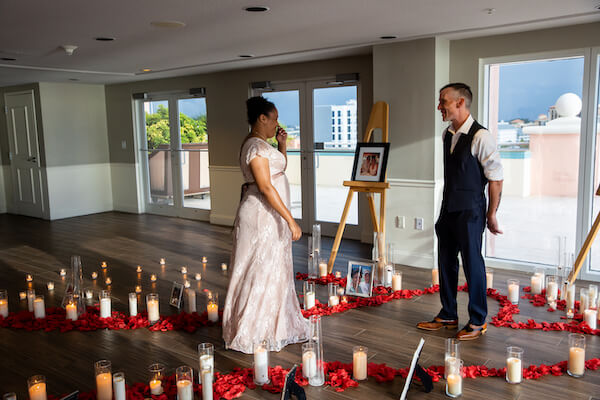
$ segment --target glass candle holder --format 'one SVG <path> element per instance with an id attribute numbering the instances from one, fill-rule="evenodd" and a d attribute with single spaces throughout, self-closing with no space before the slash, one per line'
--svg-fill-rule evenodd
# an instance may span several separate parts
<path id="1" fill-rule="evenodd" d="M 106 269 L 107 267 L 107 263 L 104 261 L 101 262 L 101 267 L 102 269 Z"/>
<path id="2" fill-rule="evenodd" d="M 384 266 L 383 271 L 382 281 L 382 285 L 386 287 L 390 287 L 392 286 L 392 282 L 394 271 L 394 265 L 390 263 L 389 263 Z"/>
<path id="3" fill-rule="evenodd" d="M 129 313 L 131 317 L 136 317 L 138 312 L 137 308 L 138 302 L 137 298 L 137 294 L 134 292 L 132 292 L 128 294 L 129 309 Z"/>
<path id="4" fill-rule="evenodd" d="M 322 339 L 321 316 L 319 315 L 313 315 L 309 317 L 309 342 L 313 343 L 316 359 L 316 372 L 309 380 L 309 384 L 312 386 L 322 386 L 325 382 L 324 366 L 323 347 Z"/>
<path id="5" fill-rule="evenodd" d="M 506 382 L 513 384 L 517 384 L 521 383 L 522 379 L 522 365 L 523 349 L 519 347 L 509 346 L 507 349 L 507 356 L 506 363 L 507 367 L 506 376 Z"/>
<path id="6" fill-rule="evenodd" d="M 314 254 L 312 253 L 308 255 L 307 262 L 307 268 L 308 278 L 311 279 L 316 279 L 318 276 L 318 263 L 319 261 L 318 254 Z M 309 237 L 309 241 L 311 240 Z"/>
<path id="7" fill-rule="evenodd" d="M 33 307 L 34 318 L 38 319 L 42 319 L 46 317 L 45 308 L 44 296 L 42 295 L 37 295 L 35 298 L 34 302 Z"/>
<path id="8" fill-rule="evenodd" d="M 313 224 L 312 233 L 312 249 L 314 254 L 319 253 L 320 255 L 321 247 L 321 225 L 319 224 Z"/>
<path id="9" fill-rule="evenodd" d="M 353 346 L 353 380 L 363 380 L 367 379 L 367 366 L 368 352 L 368 348 L 364 346 Z"/>
<path id="10" fill-rule="evenodd" d="M 91 273 L 91 278 L 92 280 L 96 280 L 98 277 L 98 273 L 95 271 Z"/>
<path id="11" fill-rule="evenodd" d="M 454 398 L 458 397 L 462 395 L 462 381 L 463 361 L 460 359 L 456 359 L 450 366 L 446 380 L 446 392 L 447 396 Z"/>
<path id="12" fill-rule="evenodd" d="M 76 321 L 78 318 L 79 313 L 78 310 L 77 305 L 77 301 L 75 301 L 73 294 L 69 294 L 65 295 L 65 303 L 66 319 L 73 320 L 71 321 Z"/>
<path id="13" fill-rule="evenodd" d="M 330 307 L 337 306 L 339 303 L 339 297 L 338 293 L 339 285 L 336 283 L 330 283 L 332 282 L 328 283 L 328 304 Z"/>
<path id="14" fill-rule="evenodd" d="M 208 296 L 207 305 L 208 320 L 212 322 L 217 322 L 219 319 L 219 308 L 218 293 L 216 292 L 209 292 Z"/>
<path id="15" fill-rule="evenodd" d="M 578 378 L 584 376 L 585 368 L 585 336 L 581 334 L 571 333 L 568 338 L 569 348 L 569 355 L 568 362 L 567 371 L 569 375 Z"/>
<path id="16" fill-rule="evenodd" d="M 315 376 L 317 372 L 317 364 L 316 343 L 310 342 L 302 344 L 302 374 L 305 378 L 309 380 Z"/>
<path id="17" fill-rule="evenodd" d="M 598 285 L 592 284 L 590 284 L 589 287 L 588 291 L 590 308 L 593 308 L 597 301 L 598 295 Z"/>
<path id="18" fill-rule="evenodd" d="M 520 291 L 519 285 L 519 281 L 515 279 L 509 279 L 507 280 L 508 292 L 508 300 L 513 304 L 518 304 L 519 302 L 519 289 Z"/>
<path id="19" fill-rule="evenodd" d="M 135 293 L 138 294 L 140 294 L 142 291 L 142 286 L 140 285 L 136 285 L 135 289 Z"/>
<path id="20" fill-rule="evenodd" d="M 228 265 L 225 263 L 221 263 L 221 269 L 224 273 L 225 272 L 228 270 Z"/>
<path id="21" fill-rule="evenodd" d="M 191 313 L 197 312 L 196 296 L 196 292 L 195 290 L 190 288 L 186 288 L 184 294 L 185 292 L 185 301 L 184 301 L 186 312 Z"/>
<path id="22" fill-rule="evenodd" d="M 556 299 L 558 298 L 559 285 L 560 279 L 558 276 L 554 275 L 549 275 L 547 276 L 546 277 L 546 297 L 547 299 L 551 298 Z"/>
<path id="23" fill-rule="evenodd" d="M 154 363 L 156 364 L 152 364 L 148 367 L 149 377 L 149 384 L 150 390 L 152 395 L 156 395 L 157 396 L 163 393 L 162 381 L 163 382 L 165 375 L 165 365 L 158 363 Z"/>
<path id="24" fill-rule="evenodd" d="M 328 267 L 327 262 L 323 261 L 325 260 L 320 260 L 318 265 L 319 273 L 319 277 L 321 277 L 322 278 L 327 276 L 328 272 Z"/>
<path id="25" fill-rule="evenodd" d="M 304 310 L 308 310 L 315 306 L 316 302 L 316 298 L 315 283 L 311 281 L 304 281 L 303 285 L 304 289 Z"/>
<path id="26" fill-rule="evenodd" d="M 55 286 L 54 283 L 55 282 L 49 281 L 46 285 L 49 292 L 53 291 Z"/>
<path id="27" fill-rule="evenodd" d="M 160 258 L 160 262 L 159 260 L 160 265 L 165 265 L 166 263 L 166 259 L 164 258 Z"/>
<path id="28" fill-rule="evenodd" d="M 402 272 L 400 269 L 396 268 L 392 277 L 392 289 L 393 291 L 397 291 L 402 290 Z"/>
<path id="29" fill-rule="evenodd" d="M 176 369 L 176 375 L 177 397 L 178 400 L 194 400 L 193 383 L 193 369 L 188 366 L 181 366 Z"/>
<path id="30" fill-rule="evenodd" d="M 437 268 L 433 268 L 431 274 L 432 272 L 432 286 L 439 285 L 439 269 Z"/>
<path id="31" fill-rule="evenodd" d="M 126 400 L 126 391 L 125 376 L 124 372 L 117 372 L 113 374 L 113 386 L 114 400 Z"/>
<path id="32" fill-rule="evenodd" d="M 544 285 L 545 276 L 544 269 L 540 268 L 535 268 L 534 272 L 531 277 L 531 285 L 530 283 L 531 290 L 531 294 L 541 294 L 543 289 Z"/>
<path id="33" fill-rule="evenodd" d="M 139 264 L 136 268 L 136 272 L 139 273 L 141 273 L 143 270 L 141 266 Z"/>
<path id="34" fill-rule="evenodd" d="M 456 360 L 460 359 L 460 342 L 455 338 L 447 338 L 446 340 L 445 363 L 444 378 L 447 378 L 448 372 L 450 370 L 452 362 L 453 364 Z"/>
<path id="35" fill-rule="evenodd" d="M 575 301 L 576 285 L 567 282 L 565 291 L 566 295 L 565 297 L 566 303 L 566 308 L 569 309 L 574 309 L 575 305 Z"/>
<path id="36" fill-rule="evenodd" d="M 83 291 L 85 299 L 89 300 L 93 298 L 93 290 L 91 288 L 87 288 Z"/>
<path id="37" fill-rule="evenodd" d="M 592 308 L 585 310 L 583 315 L 584 317 L 584 321 L 588 324 L 591 329 L 597 329 L 597 319 L 598 313 L 596 309 L 590 309 Z"/>
<path id="38" fill-rule="evenodd" d="M 19 292 L 19 299 L 22 300 L 26 300 L 27 298 L 27 293 L 26 291 L 23 291 Z"/>
<path id="39" fill-rule="evenodd" d="M 28 310 L 29 312 L 33 312 L 34 310 L 33 305 L 34 307 L 34 301 L 36 297 L 35 290 L 33 289 L 27 289 L 27 294 Z"/>
<path id="40" fill-rule="evenodd" d="M 100 318 L 106 318 L 111 317 L 111 301 L 110 292 L 107 290 L 102 290 L 99 295 L 100 309 Z"/>
<path id="41" fill-rule="evenodd" d="M 183 275 L 187 274 L 188 270 L 187 272 L 187 268 L 186 266 L 182 266 L 180 270 L 181 274 Z"/>
<path id="42" fill-rule="evenodd" d="M 213 369 L 201 369 L 200 374 L 200 380 L 202 387 L 202 400 L 213 400 Z"/>
<path id="43" fill-rule="evenodd" d="M 583 315 L 586 309 L 587 310 L 588 309 L 590 305 L 589 300 L 589 289 L 587 288 L 582 288 L 580 289 L 580 293 L 579 314 Z"/>
<path id="44" fill-rule="evenodd" d="M 31 282 L 33 281 L 33 277 L 32 274 L 26 274 L 26 282 Z"/>
<path id="45" fill-rule="evenodd" d="M 8 307 L 8 295 L 7 290 L 3 289 L 1 290 L 0 291 L 0 316 L 7 318 L 9 314 Z"/>
<path id="46" fill-rule="evenodd" d="M 492 269 L 491 268 L 487 268 L 486 273 L 486 289 L 490 289 L 493 288 L 493 283 L 494 273 Z"/>
<path id="47" fill-rule="evenodd" d="M 112 400 L 113 391 L 112 368 L 111 362 L 107 360 L 99 360 L 94 364 L 96 383 L 97 394 L 96 396 L 97 400 Z"/>
<path id="48" fill-rule="evenodd" d="M 200 281 L 202 278 L 200 273 L 196 273 L 195 276 L 195 280 Z"/>
<path id="49" fill-rule="evenodd" d="M 555 298 L 549 297 L 547 299 L 548 305 L 550 309 L 555 310 L 557 309 L 557 300 Z"/>
<path id="50" fill-rule="evenodd" d="M 211 343 L 201 343 L 198 345 L 199 367 L 200 371 L 209 369 L 211 372 L 211 374 L 214 373 L 214 345 Z"/>
<path id="51" fill-rule="evenodd" d="M 28 386 L 29 400 L 47 400 L 46 384 L 46 380 L 45 376 L 41 375 L 35 375 L 28 378 L 27 382 Z"/>
<path id="52" fill-rule="evenodd" d="M 253 355 L 254 361 L 253 365 L 254 371 L 254 381 L 256 385 L 262 386 L 262 385 L 270 382 L 269 375 L 269 346 L 267 340 L 261 341 L 253 344 Z"/>
<path id="53" fill-rule="evenodd" d="M 156 293 L 151 293 L 146 296 L 146 302 L 148 317 L 149 324 L 153 324 L 160 320 L 159 305 L 159 295 Z"/>

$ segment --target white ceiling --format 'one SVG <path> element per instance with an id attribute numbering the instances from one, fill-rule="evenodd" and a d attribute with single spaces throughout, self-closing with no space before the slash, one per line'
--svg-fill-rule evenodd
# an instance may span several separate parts
<path id="1" fill-rule="evenodd" d="M 112 83 L 172 76 L 364 53 L 368 53 L 372 45 L 385 42 L 378 38 L 383 35 L 395 35 L 401 40 L 440 35 L 451 38 L 457 38 L 518 31 L 596 21 L 600 21 L 599 0 L 370 0 L 261 0 L 253 1 L 217 0 L 111 0 L 93 1 L 71 0 L 21 0 L 0 2 L 0 57 L 15 57 L 16 61 L 0 61 L 0 86 L 39 81 L 67 81 L 75 78 L 83 82 Z M 187 26 L 178 29 L 155 28 L 150 21 L 183 21 Z M 252 5 L 270 6 L 270 11 L 265 13 L 247 13 L 243 8 Z M 71 43 L 80 47 L 69 57 L 59 46 Z M 100 42 L 93 39 L 99 36 L 116 37 L 114 42 Z M 239 59 L 240 54 L 254 54 L 254 59 Z M 141 68 L 152 68 L 152 73 L 141 73 Z M 486 11 L 489 7 L 496 10 L 490 15 Z"/>

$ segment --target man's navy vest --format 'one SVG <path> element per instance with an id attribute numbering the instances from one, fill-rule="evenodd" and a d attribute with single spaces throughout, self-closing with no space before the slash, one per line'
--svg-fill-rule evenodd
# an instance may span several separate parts
<path id="1" fill-rule="evenodd" d="M 446 132 L 444 139 L 444 186 L 442 206 L 442 212 L 453 212 L 473 209 L 481 206 L 485 211 L 485 194 L 484 190 L 488 181 L 484 174 L 483 169 L 477 158 L 471 153 L 472 142 L 475 135 L 479 130 L 486 129 L 474 120 L 468 134 L 459 134 L 461 135 L 456 144 L 453 152 L 451 154 L 452 133 Z"/>

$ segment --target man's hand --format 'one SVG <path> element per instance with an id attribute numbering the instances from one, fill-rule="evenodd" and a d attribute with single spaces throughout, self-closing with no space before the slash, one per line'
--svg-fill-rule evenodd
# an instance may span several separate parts
<path id="1" fill-rule="evenodd" d="M 489 213 L 487 216 L 487 227 L 491 233 L 495 235 L 502 234 L 504 233 L 499 228 L 498 222 L 495 213 Z"/>

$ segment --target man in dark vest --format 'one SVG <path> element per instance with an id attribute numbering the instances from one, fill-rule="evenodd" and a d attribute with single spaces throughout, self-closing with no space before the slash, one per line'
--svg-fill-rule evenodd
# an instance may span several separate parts
<path id="1" fill-rule="evenodd" d="M 420 322 L 417 327 L 424 330 L 455 329 L 459 326 L 456 300 L 459 268 L 458 253 L 461 254 L 464 273 L 468 284 L 469 301 L 468 310 L 470 319 L 457 336 L 458 340 L 473 340 L 484 334 L 487 329 L 486 319 L 487 315 L 486 280 L 485 266 L 482 254 L 482 238 L 486 225 L 492 234 L 501 234 L 496 216 L 500 201 L 503 181 L 503 170 L 494 137 L 471 116 L 470 111 L 472 93 L 468 85 L 461 83 L 450 83 L 440 90 L 438 109 L 441 113 L 444 121 L 452 122 L 442 133 L 444 153 L 444 187 L 442 204 L 439 218 L 435 226 L 438 242 L 438 260 L 440 276 L 440 294 L 442 309 L 432 321 Z M 486 204 L 485 188 L 488 184 L 488 204 Z"/>

